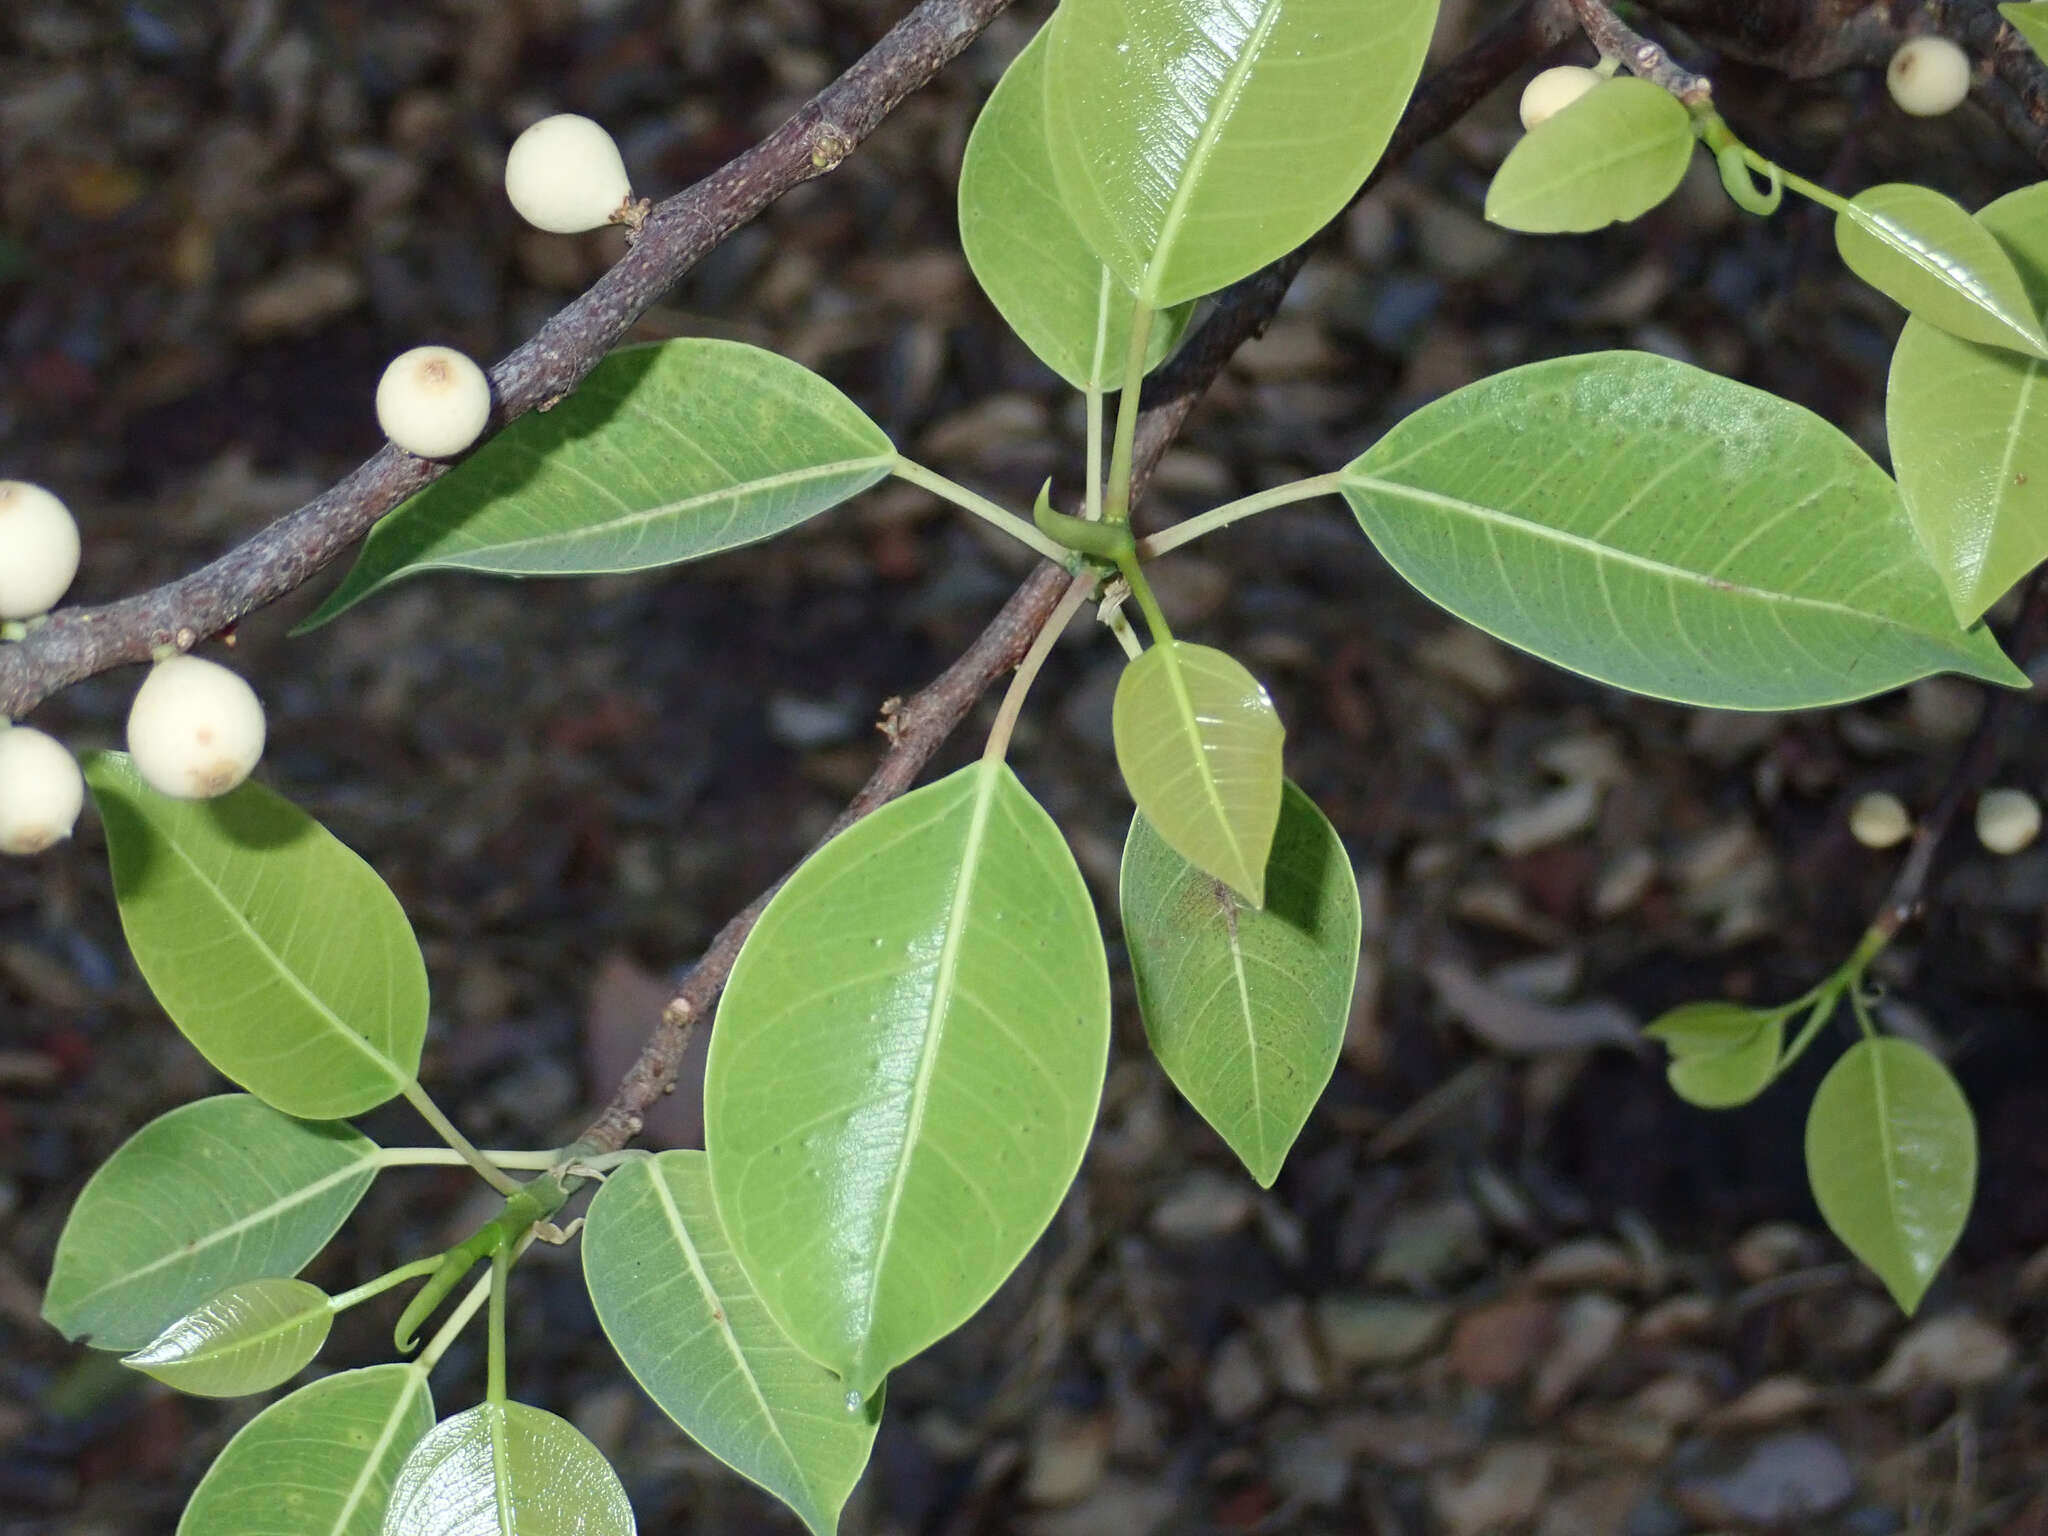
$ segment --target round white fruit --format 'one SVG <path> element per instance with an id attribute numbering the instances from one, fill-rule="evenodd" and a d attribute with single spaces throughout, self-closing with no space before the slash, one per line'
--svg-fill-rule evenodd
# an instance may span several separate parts
<path id="1" fill-rule="evenodd" d="M 25 481 L 0 481 L 0 621 L 33 618 L 49 611 L 67 591 L 77 571 L 81 552 L 77 525 L 63 502 L 51 492 Z"/>
<path id="2" fill-rule="evenodd" d="M 1891 848 L 1905 839 L 1912 831 L 1912 821 L 1907 809 L 1896 795 L 1880 791 L 1863 794 L 1853 805 L 1849 818 L 1849 827 L 1854 838 L 1865 847 L 1879 849 Z"/>
<path id="3" fill-rule="evenodd" d="M 1986 791 L 1978 802 L 1975 819 L 1977 835 L 1984 847 L 1995 854 L 2008 855 L 2017 853 L 2033 842 L 2040 831 L 2042 818 L 2040 806 L 2033 796 L 2020 789 L 1999 788 Z"/>
<path id="4" fill-rule="evenodd" d="M 1602 76 L 1595 70 L 1580 66 L 1565 65 L 1545 69 L 1530 80 L 1520 97 L 1519 110 L 1524 129 L 1531 130 L 1572 104 L 1601 82 Z"/>
<path id="5" fill-rule="evenodd" d="M 137 771 L 147 784 L 161 793 L 180 799 L 207 799 L 223 794 L 243 783 L 262 755 L 266 733 L 264 712 L 250 684 L 224 666 L 194 656 L 175 656 L 156 664 L 138 691 L 128 718 L 127 745 Z"/>
<path id="6" fill-rule="evenodd" d="M 78 765 L 70 752 L 54 738 L 32 727 L 0 725 L 0 852 L 18 855 L 36 854 L 71 836 L 83 805 L 84 785 Z"/>
<path id="7" fill-rule="evenodd" d="M 556 233 L 577 233 L 605 226 L 631 201 L 631 186 L 616 142 L 600 124 L 577 114 L 559 114 L 539 120 L 519 135 L 509 151 L 505 174 L 506 194 L 521 217 L 538 229 Z"/>
<path id="8" fill-rule="evenodd" d="M 478 439 L 489 419 L 491 400 L 489 381 L 479 366 L 463 353 L 444 346 L 422 346 L 403 353 L 387 367 L 377 388 L 376 407 L 379 424 L 393 444 L 423 458 L 444 459 L 463 452 Z"/>
<path id="9" fill-rule="evenodd" d="M 1909 40 L 1896 50 L 1887 69 L 1887 84 L 1895 103 L 1908 114 L 1923 117 L 1939 116 L 1954 110 L 1967 96 L 1971 81 L 1971 63 L 1963 49 L 1942 36 L 1921 36 Z"/>

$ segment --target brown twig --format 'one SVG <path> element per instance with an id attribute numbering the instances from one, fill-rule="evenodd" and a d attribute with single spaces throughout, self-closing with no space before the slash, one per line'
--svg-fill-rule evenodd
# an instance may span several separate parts
<path id="1" fill-rule="evenodd" d="M 833 170 L 908 95 L 928 82 L 1006 7 L 1010 0 L 924 0 L 862 57 L 764 140 L 695 185 L 654 208 L 628 254 L 490 372 L 495 403 L 493 429 L 564 396 L 621 340 L 635 321 L 712 249 L 795 185 Z M 19 718 L 57 690 L 118 665 L 146 661 L 160 646 L 189 647 L 302 585 L 367 531 L 379 517 L 448 469 L 386 446 L 325 493 L 196 572 L 158 588 L 102 607 L 62 609 L 17 644 L 0 645 L 0 717 Z"/>
<path id="2" fill-rule="evenodd" d="M 905 791 L 990 685 L 1017 664 L 1057 605 L 1070 580 L 1063 568 L 1041 564 L 964 655 L 887 721 L 890 745 L 874 774 L 821 842 Z M 780 881 L 725 924 L 686 977 L 610 1102 L 576 1144 L 587 1156 L 617 1150 L 637 1134 L 646 1111 L 672 1087 L 696 1025 L 713 1006 L 748 935 Z M 1135 462 L 1134 486 L 1142 486 L 1200 396 L 1241 344 L 1270 321 L 1303 258 L 1297 251 L 1226 291 L 1217 311 L 1168 366 L 1146 384 Z M 1524 62 L 1558 42 L 1566 30 L 1551 0 L 1526 0 L 1512 15 L 1419 88 L 1376 176 L 1455 122 Z"/>
<path id="3" fill-rule="evenodd" d="M 1711 101 L 1712 85 L 1707 78 L 1679 66 L 1664 49 L 1627 26 L 1602 0 L 1568 0 L 1583 28 L 1603 56 L 1616 60 L 1636 76 L 1656 85 L 1689 106 L 1704 106 Z"/>
<path id="4" fill-rule="evenodd" d="M 1917 825 L 1907 854 L 1871 926 L 1889 938 L 1921 912 L 1936 858 L 1963 809 L 1977 798 L 1997 770 L 2002 737 L 2015 712 L 2033 696 L 2025 690 L 1991 689 L 1975 728 L 1951 768 L 1934 809 Z M 2048 641 L 2048 567 L 2042 567 L 2029 578 L 2020 613 L 2006 646 L 2022 665 Z"/>

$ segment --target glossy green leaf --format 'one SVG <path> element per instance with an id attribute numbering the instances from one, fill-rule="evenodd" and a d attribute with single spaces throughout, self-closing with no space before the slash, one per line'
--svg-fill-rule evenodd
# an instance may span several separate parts
<path id="1" fill-rule="evenodd" d="M 1335 1066 L 1346 1029 L 1360 952 L 1361 910 L 1351 860 L 1334 828 L 1305 794 L 1288 782 L 1265 874 L 1266 906 L 1251 909 L 1228 887 L 1178 855 L 1141 815 L 1134 818 L 1123 857 L 1120 908 L 1143 1020 L 1154 1053 L 1178 1089 L 1226 1141 L 1262 1187 L 1270 1187 Z"/>
<path id="2" fill-rule="evenodd" d="M 612 1174 L 590 1207 L 582 1239 L 585 1276 L 601 1325 L 637 1382 L 682 1429 L 711 1453 L 788 1504 L 812 1532 L 828 1536 L 837 1529 L 839 1512 L 866 1465 L 879 1421 L 880 1399 L 849 1412 L 844 1382 L 792 1345 L 757 1298 L 727 1241 L 716 1211 L 705 1153 L 676 1150 L 626 1164 Z"/>
<path id="3" fill-rule="evenodd" d="M 1783 1025 L 1793 1009 L 1756 1010 L 1720 1000 L 1687 1005 L 1671 1011 L 1645 1028 L 1644 1034 L 1663 1043 L 1672 1054 L 1666 1075 L 1676 1095 L 1700 1108 L 1732 1108 L 1751 1101 L 1774 1081 L 1782 1048 Z"/>
<path id="4" fill-rule="evenodd" d="M 2038 57 L 2048 58 L 2048 0 L 2027 0 L 2027 3 L 2001 3 L 1997 8 L 2001 16 L 2015 28 Z"/>
<path id="5" fill-rule="evenodd" d="M 234 1435 L 193 1493 L 178 1527 L 179 1536 L 380 1536 L 388 1497 L 399 1467 L 435 1421 L 426 1372 L 413 1364 L 389 1364 L 329 1376 L 300 1389 L 266 1408 Z"/>
<path id="6" fill-rule="evenodd" d="M 1171 641 L 1150 647 L 1124 669 L 1114 700 L 1112 722 L 1118 764 L 1139 811 L 1164 841 L 1190 863 L 1228 886 L 1256 908 L 1263 905 L 1266 867 L 1282 802 L 1284 728 L 1262 684 L 1225 652 L 1187 642 Z"/>
<path id="7" fill-rule="evenodd" d="M 1918 537 L 1946 587 L 1958 622 L 1971 623 L 2048 554 L 2048 365 L 2037 359 L 1963 340 L 1919 319 L 1909 319 L 1893 357 L 1887 401 L 1887 429 L 1896 473 Z M 2013 257 L 2034 306 L 2048 308 L 2048 182 L 2007 195 L 1976 215 Z"/>
<path id="8" fill-rule="evenodd" d="M 1530 233 L 1582 233 L 1638 218 L 1667 199 L 1682 181 L 1696 141 L 1687 109 L 1664 90 L 1641 79 L 1623 76 L 1603 81 L 1572 104 L 1539 124 L 1516 144 L 1494 177 L 1485 199 L 1485 218 L 1504 227 Z"/>
<path id="9" fill-rule="evenodd" d="M 233 1284 L 173 1323 L 147 1345 L 123 1358 L 123 1363 L 190 1395 L 235 1398 L 266 1391 L 293 1377 L 316 1357 L 328 1334 L 332 1318 L 328 1297 L 318 1288 L 298 1279 L 272 1277 Z"/>
<path id="10" fill-rule="evenodd" d="M 1300 245 L 1344 207 L 1378 162 L 1417 79 L 1436 19 L 1438 0 L 1064 0 L 1052 23 L 1046 78 L 1049 141 L 1061 199 L 1088 242 L 1127 288 L 1157 310 L 1218 290 Z"/>
<path id="11" fill-rule="evenodd" d="M 1965 1226 L 1976 1187 L 1977 1153 L 1974 1119 L 1966 1099 L 1946 1068 L 1923 1048 L 1895 1037 L 1859 1040 L 1830 1070 L 1811 1103 L 1805 1138 L 1807 1172 L 1820 1211 L 1838 1238 L 1877 1274 L 1902 1310 L 1912 1313 Z"/>
<path id="12" fill-rule="evenodd" d="M 2018 687 L 2026 681 L 1983 628 L 1960 632 L 1891 481 L 1849 438 L 1812 413 L 1777 397 L 1660 356 L 1613 351 L 1522 366 L 1459 390 L 1408 417 L 1345 470 L 1345 494 L 1365 531 L 1397 570 L 1439 604 L 1500 638 L 1595 679 L 1678 702 L 1751 710 L 1803 708 L 1861 698 L 1943 669 Z"/>
<path id="13" fill-rule="evenodd" d="M 462 463 L 376 524 L 350 574 L 301 630 L 323 624 L 382 586 L 425 570 L 450 569 L 517 576 L 574 575 L 642 570 L 690 560 L 774 536 L 861 492 L 890 473 L 896 457 L 887 436 L 837 389 L 799 364 L 758 348 L 721 340 L 690 338 L 614 351 L 564 402 L 520 418 Z"/>
<path id="14" fill-rule="evenodd" d="M 354 1116 L 390 1099 L 416 1078 L 429 1000 L 423 959 L 403 910 L 376 872 L 305 813 L 253 781 L 213 801 L 173 800 L 146 787 L 124 754 L 94 753 L 86 758 L 85 774 L 105 827 L 120 918 L 136 963 L 166 1014 L 221 1073 L 287 1114 L 322 1120 Z"/>
<path id="15" fill-rule="evenodd" d="M 978 762 L 874 812 L 813 855 L 771 901 L 740 955 L 718 1012 L 705 1078 L 705 1136 L 718 1214 L 749 1281 L 785 1335 L 865 1400 L 890 1370 L 959 1325 L 993 1293 L 1049 1222 L 1074 1175 L 1092 1130 L 1106 1063 L 1110 1003 L 1106 957 L 1089 894 L 1060 831 L 1005 765 Z"/>
<path id="16" fill-rule="evenodd" d="M 1910 184 L 1885 184 L 1862 191 L 1837 217 L 1835 230 L 1839 253 L 1852 271 L 1917 317 L 1957 337 L 2048 358 L 2048 340 L 2018 270 L 1992 232 L 1952 200 L 1928 188 Z"/>
<path id="17" fill-rule="evenodd" d="M 1042 28 L 1006 71 L 977 120 L 965 152 L 958 187 L 961 245 L 973 272 L 998 311 L 1035 355 L 1075 388 L 1114 391 L 1121 385 L 1134 297 L 1102 263 L 1069 216 L 1056 188 L 1046 133 L 1044 65 L 1048 32 Z M 1149 366 L 1163 360 L 1185 329 L 1192 306 L 1179 306 L 1159 318 L 1149 337 Z"/>
<path id="18" fill-rule="evenodd" d="M 45 1320 L 71 1338 L 111 1351 L 143 1348 L 172 1322 L 233 1282 L 296 1273 L 320 1251 L 366 1192 L 377 1171 L 378 1148 L 346 1125 L 293 1120 L 247 1095 L 213 1097 L 171 1111 L 138 1131 L 101 1166 L 86 1185 L 64 1226 L 43 1308 Z"/>
<path id="19" fill-rule="evenodd" d="M 420 1440 L 398 1470 L 382 1526 L 383 1536 L 634 1536 L 635 1522 L 625 1491 L 605 1456 L 566 1419 L 521 1403 L 486 1403 L 440 1422 Z"/>

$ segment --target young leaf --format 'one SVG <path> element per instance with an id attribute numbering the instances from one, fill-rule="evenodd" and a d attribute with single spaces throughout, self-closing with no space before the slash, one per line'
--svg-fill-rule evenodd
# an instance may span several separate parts
<path id="1" fill-rule="evenodd" d="M 1008 68 L 978 117 L 965 152 L 958 187 L 960 242 L 972 270 L 998 311 L 1036 356 L 1076 389 L 1117 390 L 1121 385 L 1134 299 L 1091 249 L 1058 197 L 1047 140 L 1044 71 L 1048 32 L 1042 28 Z M 1192 306 L 1180 306 L 1155 321 L 1148 347 L 1150 364 L 1163 360 L 1185 328 Z"/>
<path id="2" fill-rule="evenodd" d="M 344 1119 L 387 1101 L 415 1079 L 424 1037 L 428 1000 L 424 962 L 404 912 L 376 872 L 305 813 L 254 782 L 212 801 L 176 801 L 146 787 L 125 754 L 94 752 L 85 759 L 85 775 L 104 823 L 122 928 L 145 980 L 172 1021 L 220 1072 L 284 1113 L 314 1119 Z"/>
<path id="3" fill-rule="evenodd" d="M 390 582 L 433 568 L 528 576 L 636 571 L 686 561 L 774 536 L 859 493 L 889 474 L 896 458 L 888 437 L 837 389 L 799 364 L 758 348 L 721 340 L 690 338 L 614 351 L 566 401 L 518 419 L 466 461 L 376 524 L 350 574 L 300 630 L 318 627 Z"/>
<path id="4" fill-rule="evenodd" d="M 1191 864 L 1224 883 L 1256 908 L 1263 906 L 1266 867 L 1281 806 L 1284 727 L 1262 685 L 1226 652 L 1185 642 L 1171 641 L 1150 647 L 1124 669 L 1114 699 L 1112 725 L 1118 764 L 1139 811 L 1163 840 Z"/>
<path id="5" fill-rule="evenodd" d="M 585 1276 L 601 1325 L 637 1382 L 682 1429 L 711 1453 L 785 1502 L 816 1536 L 832 1536 L 840 1511 L 866 1465 L 879 1421 L 879 1398 L 849 1412 L 844 1382 L 796 1349 L 768 1315 L 733 1255 L 716 1212 L 704 1153 L 676 1150 L 626 1164 L 612 1174 L 591 1205 L 582 1238 Z"/>
<path id="6" fill-rule="evenodd" d="M 1958 623 L 1972 624 L 2015 582 L 2048 555 L 2048 366 L 2039 359 L 1966 341 L 1917 318 L 1909 319 L 1894 355 L 1887 398 L 1888 438 L 1900 487 L 1918 537 L 1947 589 Z M 2007 195 L 1982 209 L 1976 217 L 2013 255 L 2033 307 L 2048 307 L 2048 182 Z"/>
<path id="7" fill-rule="evenodd" d="M 1965 1097 L 1945 1067 L 1921 1047 L 1895 1037 L 1860 1040 L 1839 1059 L 1817 1090 L 1806 1124 L 1805 1149 L 1809 1180 L 1821 1212 L 1836 1236 L 1877 1274 L 1902 1310 L 1912 1314 L 1964 1227 L 1974 1195 L 1977 1159 L 1974 1119 Z"/>
<path id="8" fill-rule="evenodd" d="M 786 1336 L 865 1400 L 889 1370 L 959 1325 L 991 1295 L 1047 1225 L 1074 1176 L 1092 1129 L 1106 1064 L 1110 1004 L 1106 957 L 1087 889 L 1060 831 L 1004 765 L 980 762 L 918 790 L 863 819 L 811 857 L 771 901 L 741 953 L 719 1009 L 706 1071 L 704 1131 L 717 1212 L 748 1280 Z"/>
<path id="9" fill-rule="evenodd" d="M 1343 207 L 1378 162 L 1416 80 L 1437 18 L 1438 0 L 1157 0 L 1065 0 L 1053 19 L 1046 73 L 1048 132 L 1060 196 L 1087 241 L 1127 288 L 1156 310 L 1223 288 L 1304 242 Z"/>
<path id="10" fill-rule="evenodd" d="M 2027 3 L 2001 3 L 1997 8 L 2001 16 L 2014 27 L 2038 57 L 2048 58 L 2048 0 L 2027 0 Z"/>
<path id="11" fill-rule="evenodd" d="M 368 1189 L 377 1171 L 377 1147 L 347 1126 L 291 1120 L 245 1094 L 209 1098 L 171 1111 L 138 1131 L 101 1166 L 84 1188 L 63 1229 L 43 1307 L 44 1318 L 71 1339 L 118 1352 L 139 1349 L 209 1296 L 236 1282 L 297 1272 L 321 1250 Z"/>
<path id="12" fill-rule="evenodd" d="M 1752 1100 L 1774 1081 L 1781 1053 L 1783 1026 L 1793 1009 L 1753 1010 L 1720 1000 L 1686 1005 L 1667 1013 L 1645 1028 L 1644 1034 L 1663 1043 L 1672 1054 L 1666 1075 L 1676 1095 L 1700 1108 L 1733 1108 Z"/>
<path id="13" fill-rule="evenodd" d="M 1817 416 L 1780 398 L 1659 356 L 1612 351 L 1515 368 L 1457 391 L 1408 417 L 1346 469 L 1345 494 L 1366 533 L 1395 568 L 1433 600 L 1498 637 L 1570 669 L 1631 690 L 1686 703 L 1751 710 L 1802 708 L 1860 698 L 1944 669 L 2015 687 L 2026 681 L 1982 627 L 1960 633 L 1892 482 L 1848 438 Z"/>
<path id="14" fill-rule="evenodd" d="M 1667 199 L 1682 181 L 1696 141 L 1689 113 L 1672 95 L 1646 81 L 1626 76 L 1606 80 L 1529 132 L 1514 146 L 1488 188 L 1484 217 L 1507 228 L 1530 233 L 1583 233 L 1640 217 Z"/>
<path id="15" fill-rule="evenodd" d="M 1335 830 L 1306 794 L 1287 782 L 1265 877 L 1266 906 L 1248 908 L 1232 890 L 1176 854 L 1141 815 L 1134 818 L 1121 867 L 1121 910 L 1141 1012 L 1154 1053 L 1178 1089 L 1228 1143 L 1261 1186 L 1269 1188 L 1334 1069 L 1346 1027 L 1360 953 L 1361 911 L 1351 860 Z"/>
<path id="16" fill-rule="evenodd" d="M 489 1402 L 440 1422 L 418 1441 L 398 1471 L 382 1524 L 382 1536 L 633 1536 L 636 1524 L 625 1491 L 605 1456 L 569 1422 L 553 1414 L 516 1402 Z"/>
<path id="17" fill-rule="evenodd" d="M 236 1398 L 266 1391 L 293 1377 L 316 1357 L 326 1339 L 332 1318 L 328 1297 L 316 1287 L 298 1279 L 272 1277 L 233 1284 L 173 1323 L 142 1349 L 124 1357 L 122 1362 L 190 1395 Z"/>
<path id="18" fill-rule="evenodd" d="M 1993 234 L 1958 204 L 1929 188 L 1910 184 L 1884 184 L 1860 192 L 1836 219 L 1835 234 L 1842 259 L 1858 276 L 1920 318 L 1955 336 L 2048 359 L 2048 341 L 2018 269 Z"/>
<path id="19" fill-rule="evenodd" d="M 233 1437 L 197 1487 L 177 1528 L 177 1536 L 244 1536 L 260 1531 L 269 1536 L 380 1536 L 389 1493 L 399 1467 L 434 1421 L 426 1372 L 414 1364 L 389 1364 L 329 1376 L 300 1389 L 266 1408 Z"/>

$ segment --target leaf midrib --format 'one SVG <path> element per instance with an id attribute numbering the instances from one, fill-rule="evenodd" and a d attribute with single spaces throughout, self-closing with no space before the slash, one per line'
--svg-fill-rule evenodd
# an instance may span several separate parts
<path id="1" fill-rule="evenodd" d="M 399 1070 L 398 1065 L 363 1036 L 352 1030 L 328 1004 L 314 993 L 286 963 L 209 873 L 196 861 L 175 836 L 165 835 L 163 841 L 246 935 L 259 954 L 272 965 L 278 975 L 313 1010 L 321 1022 L 385 1072 L 392 1082 L 402 1087 L 413 1080 L 413 1074 Z"/>
<path id="2" fill-rule="evenodd" d="M 1773 591 L 1678 567 L 1586 538 L 1513 513 L 1366 474 L 1347 475 L 1345 485 L 1409 499 L 1450 512 L 1467 514 L 1480 522 L 1529 533 L 1592 556 L 1630 566 L 1656 576 L 1679 581 L 1723 595 L 1785 605 L 1803 611 L 1846 616 L 1896 631 L 1937 639 L 1907 625 L 1889 615 L 1856 608 L 1829 600 Z"/>
<path id="3" fill-rule="evenodd" d="M 971 901 L 995 794 L 1002 780 L 1002 768 L 984 763 L 978 767 L 974 802 L 959 864 L 959 874 L 948 913 L 946 934 L 935 971 L 927 1029 L 910 1097 L 910 1115 L 899 1143 L 861 1311 L 863 1334 L 856 1364 L 865 1367 L 872 1342 L 872 1331 L 881 1280 L 903 1196 L 911 1155 L 919 1141 L 929 1101 L 931 1085 L 950 1012 L 968 906 Z M 853 1383 L 866 1396 L 866 1381 Z"/>
<path id="4" fill-rule="evenodd" d="M 1995 320 L 2001 327 L 2029 343 L 2022 355 L 2038 359 L 2044 338 L 2027 331 L 2013 320 L 2002 299 L 1986 281 L 1972 281 L 1972 271 L 1965 263 L 1952 266 L 1937 259 L 1928 248 L 1917 242 L 1903 225 L 1891 222 L 1889 217 L 1851 202 L 1844 212 L 1883 245 L 1899 255 L 1943 287 L 1968 299 L 1980 312 Z"/>
<path id="5" fill-rule="evenodd" d="M 1182 671 L 1178 642 L 1170 641 L 1152 648 L 1160 657 L 1179 712 L 1179 722 L 1192 748 L 1200 782 L 1210 807 L 1229 847 L 1235 864 L 1234 872 L 1250 881 L 1252 870 L 1212 773 L 1199 720 Z"/>
<path id="6" fill-rule="evenodd" d="M 374 1471 L 379 1467 L 415 1394 L 426 1386 L 426 1373 L 415 1364 L 402 1367 L 408 1374 L 406 1384 L 394 1403 L 379 1434 L 350 1489 L 336 1518 L 329 1528 L 328 1536 L 341 1536 L 365 1494 Z"/>
<path id="7" fill-rule="evenodd" d="M 1283 8 L 1281 0 L 1266 0 L 1259 20 L 1210 103 L 1201 133 L 1188 157 L 1141 280 L 1139 294 L 1148 306 L 1158 309 L 1163 269 L 1170 263 L 1182 224 L 1186 221 L 1194 193 L 1249 76 Z"/>

